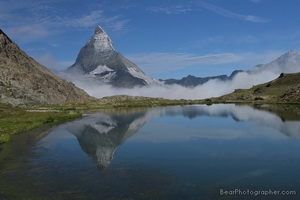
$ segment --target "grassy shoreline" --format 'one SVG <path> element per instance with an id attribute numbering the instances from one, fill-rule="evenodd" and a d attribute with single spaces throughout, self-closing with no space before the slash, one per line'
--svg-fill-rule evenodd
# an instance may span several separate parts
<path id="1" fill-rule="evenodd" d="M 47 109 L 41 110 L 28 110 L 25 108 L 15 107 L 9 106 L 11 105 L 0 104 L 0 144 L 5 143 L 11 141 L 11 136 L 19 133 L 26 132 L 50 123 L 57 123 L 66 121 L 78 118 L 82 116 L 82 114 L 78 112 L 68 111 L 52 110 L 54 109 L 45 110 Z"/>

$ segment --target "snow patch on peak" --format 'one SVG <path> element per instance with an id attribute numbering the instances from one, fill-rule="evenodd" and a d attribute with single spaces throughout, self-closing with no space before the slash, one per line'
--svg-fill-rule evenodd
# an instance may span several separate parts
<path id="1" fill-rule="evenodd" d="M 85 77 L 96 77 L 100 79 L 104 82 L 110 82 L 112 78 L 116 75 L 116 72 L 105 65 L 99 65 L 97 68 L 85 75 Z"/>
<path id="2" fill-rule="evenodd" d="M 99 66 L 88 74 L 93 75 L 101 75 L 99 74 L 115 71 L 111 69 L 105 65 L 99 65 Z"/>
<path id="3" fill-rule="evenodd" d="M 98 25 L 95 29 L 95 33 L 88 42 L 88 44 L 92 44 L 94 48 L 95 51 L 98 52 L 115 51 L 112 41 L 106 32 L 99 26 Z"/>
<path id="4" fill-rule="evenodd" d="M 137 78 L 144 79 L 142 80 L 146 81 L 147 84 L 152 85 L 161 85 L 162 83 L 158 80 L 151 78 L 147 76 L 141 71 L 131 67 L 130 67 L 128 68 L 127 68 L 130 74 L 135 77 Z"/>
<path id="5" fill-rule="evenodd" d="M 95 29 L 95 34 L 99 34 L 104 32 L 104 30 L 99 26 L 98 25 Z"/>

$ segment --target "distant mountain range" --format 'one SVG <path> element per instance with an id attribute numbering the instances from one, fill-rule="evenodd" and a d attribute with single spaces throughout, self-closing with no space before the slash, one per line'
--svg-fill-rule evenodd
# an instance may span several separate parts
<path id="1" fill-rule="evenodd" d="M 198 77 L 190 75 L 181 79 L 170 79 L 164 80 L 165 85 L 166 84 L 175 84 L 180 85 L 186 87 L 195 87 L 199 85 L 201 85 L 211 80 L 229 81 L 235 78 L 237 74 L 242 73 L 246 73 L 249 75 L 259 74 L 269 72 L 267 73 L 272 73 L 277 75 L 278 76 L 282 73 L 293 73 L 300 72 L 300 55 L 298 52 L 294 51 L 288 51 L 288 52 L 284 54 L 275 60 L 271 62 L 266 64 L 262 64 L 258 65 L 251 69 L 246 71 L 240 70 L 234 70 L 230 76 L 224 75 L 215 76 L 211 77 Z"/>
<path id="2" fill-rule="evenodd" d="M 209 81 L 210 80 L 218 80 L 225 81 L 232 80 L 232 79 L 237 73 L 242 72 L 244 71 L 242 70 L 236 70 L 232 72 L 231 76 L 223 75 L 208 77 L 197 77 L 192 75 L 188 75 L 188 76 L 181 79 L 171 79 L 161 80 L 166 84 L 171 85 L 175 84 L 180 85 L 186 87 L 195 87 L 199 85 L 201 85 Z"/>
<path id="3" fill-rule="evenodd" d="M 81 89 L 78 88 L 73 84 L 59 78 L 51 72 L 45 67 L 41 65 L 19 48 L 17 44 L 12 41 L 1 29 L 0 32 L 0 103 L 21 104 L 58 104 L 79 103 L 83 103 L 92 99 L 94 99 Z"/>

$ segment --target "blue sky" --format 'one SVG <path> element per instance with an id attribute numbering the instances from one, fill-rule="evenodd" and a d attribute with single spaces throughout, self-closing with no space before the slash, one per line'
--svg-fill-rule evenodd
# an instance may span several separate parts
<path id="1" fill-rule="evenodd" d="M 56 70 L 62 70 L 73 64 L 80 49 L 92 35 L 96 26 L 100 25 L 104 28 L 114 42 L 115 49 L 134 62 L 148 75 L 155 78 L 180 78 L 190 74 L 198 76 L 210 76 L 224 74 L 229 75 L 234 69 L 248 69 L 258 64 L 269 62 L 289 50 L 299 50 L 300 40 L 300 0 L 294 0 L 167 0 L 87 0 L 83 1 L 77 0 L 45 0 L 41 1 L 29 0 L 0 0 L 0 27 L 27 53 L 49 68 Z"/>

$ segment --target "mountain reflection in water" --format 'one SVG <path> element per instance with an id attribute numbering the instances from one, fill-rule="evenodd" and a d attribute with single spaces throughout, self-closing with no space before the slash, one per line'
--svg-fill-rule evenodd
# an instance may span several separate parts
<path id="1" fill-rule="evenodd" d="M 141 112 L 136 112 L 124 115 L 112 114 L 107 114 L 103 113 L 90 115 L 81 120 L 72 122 L 67 124 L 67 130 L 76 136 L 79 143 L 82 149 L 97 163 L 98 167 L 102 169 L 108 167 L 113 159 L 116 148 L 139 130 L 144 124 L 147 120 L 143 120 L 145 113 L 145 111 Z"/>
<path id="2" fill-rule="evenodd" d="M 141 109 L 125 113 L 112 113 L 106 112 L 89 115 L 80 120 L 78 120 L 62 125 L 63 127 L 76 136 L 81 147 L 97 164 L 102 169 L 108 167 L 112 161 L 117 147 L 135 134 L 149 119 L 167 116 L 183 116 L 192 119 L 208 116 L 219 117 L 232 117 L 236 122 L 244 121 L 253 123 L 259 126 L 262 126 L 274 129 L 289 137 L 298 138 L 300 137 L 300 122 L 296 120 L 282 120 L 283 117 L 269 111 L 261 110 L 248 106 L 228 105 L 219 104 L 208 106 L 204 105 L 165 107 L 161 107 L 145 109 Z M 224 136 L 224 134 L 229 134 L 224 130 L 221 134 L 217 134 L 206 135 L 200 132 L 189 137 L 203 137 L 216 138 Z M 183 139 L 182 136 L 176 138 L 176 133 L 171 136 L 166 135 L 164 142 Z M 145 140 L 154 141 L 155 135 L 160 133 L 153 132 L 149 137 L 143 138 Z M 244 137 L 244 135 L 234 135 L 234 137 Z M 286 110 L 287 114 L 289 111 L 287 108 Z"/>

